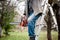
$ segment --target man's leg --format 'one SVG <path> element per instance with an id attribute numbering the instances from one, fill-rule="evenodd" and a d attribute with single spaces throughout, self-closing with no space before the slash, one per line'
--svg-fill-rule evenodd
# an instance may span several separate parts
<path id="1" fill-rule="evenodd" d="M 40 17 L 41 13 L 36 16 L 34 14 L 30 15 L 32 16 L 30 20 L 28 22 L 28 31 L 30 39 L 31 40 L 35 40 L 35 29 L 34 31 L 35 27 L 35 24 L 37 19 Z"/>

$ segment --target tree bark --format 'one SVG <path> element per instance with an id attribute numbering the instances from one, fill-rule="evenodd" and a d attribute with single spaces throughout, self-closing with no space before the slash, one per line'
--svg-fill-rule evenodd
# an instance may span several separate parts
<path id="1" fill-rule="evenodd" d="M 58 25 L 58 40 L 60 40 L 60 6 L 57 10 L 56 16 Z"/>
<path id="2" fill-rule="evenodd" d="M 60 40 L 60 1 L 56 3 L 53 5 L 53 8 L 56 15 L 57 22 L 58 26 L 58 40 Z"/>
<path id="3" fill-rule="evenodd" d="M 47 17 L 45 19 L 47 26 L 47 38 L 48 40 L 52 40 L 51 35 L 51 24 L 52 26 L 51 21 L 51 16 L 50 12 L 48 12 Z"/>
<path id="4" fill-rule="evenodd" d="M 56 19 L 57 17 L 58 29 L 58 40 L 60 40 L 60 7 L 58 10 L 57 8 Z"/>
<path id="5" fill-rule="evenodd" d="M 51 14 L 49 10 L 48 14 L 48 18 L 47 27 L 47 36 L 48 40 L 52 40 L 51 35 L 51 24 L 52 26 L 51 21 Z"/>
<path id="6" fill-rule="evenodd" d="M 56 15 L 58 26 L 58 40 L 60 40 L 60 6 L 58 6 L 59 8 L 58 7 Z M 60 2 L 57 4 L 60 5 Z"/>

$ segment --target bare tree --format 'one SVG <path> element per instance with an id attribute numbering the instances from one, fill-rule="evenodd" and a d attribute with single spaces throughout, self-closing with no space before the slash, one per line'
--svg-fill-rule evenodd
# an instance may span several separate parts
<path id="1" fill-rule="evenodd" d="M 55 12 L 58 25 L 58 40 L 60 40 L 60 1 L 56 2 L 53 6 L 54 12 Z"/>
<path id="2" fill-rule="evenodd" d="M 45 18 L 45 19 L 47 26 L 47 38 L 48 40 L 52 40 L 51 34 L 52 22 L 51 18 L 52 20 L 51 16 L 50 9 L 47 15 L 48 17 Z M 49 2 L 48 0 L 49 4 L 52 4 L 53 0 L 49 0 Z"/>
<path id="3" fill-rule="evenodd" d="M 52 17 L 50 11 L 49 11 L 47 16 L 48 16 L 46 21 L 47 25 L 47 38 L 48 40 L 52 40 L 51 33 L 52 22 L 52 18 L 50 17 Z M 50 5 L 51 5 L 57 1 L 58 0 L 50 0 L 48 1 Z"/>
<path id="4" fill-rule="evenodd" d="M 45 16 L 45 20 L 47 25 L 47 38 L 48 40 L 52 40 L 51 33 L 51 28 L 52 24 L 51 20 L 52 22 L 51 17 L 50 11 L 49 11 L 46 17 Z"/>

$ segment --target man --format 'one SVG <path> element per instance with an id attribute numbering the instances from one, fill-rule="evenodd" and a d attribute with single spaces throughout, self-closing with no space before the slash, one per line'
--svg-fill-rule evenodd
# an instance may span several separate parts
<path id="1" fill-rule="evenodd" d="M 27 11 L 28 17 L 28 21 L 27 19 L 28 23 L 28 25 L 27 23 L 28 27 L 29 39 L 30 40 L 35 40 L 35 35 L 36 37 L 35 32 L 35 25 L 36 21 L 42 14 L 42 7 L 41 6 L 42 0 L 28 0 L 27 3 L 27 9 L 28 13 Z M 25 12 L 26 12 L 26 11 L 25 10 Z M 24 15 L 24 17 L 25 17 L 25 16 Z"/>
<path id="2" fill-rule="evenodd" d="M 35 27 L 36 21 L 42 14 L 42 8 L 43 10 L 42 6 L 42 2 L 45 0 L 27 0 L 27 7 L 26 5 L 27 10 L 24 10 L 26 11 L 24 12 L 28 11 L 27 14 L 27 16 L 26 15 L 26 13 L 24 14 L 25 16 L 22 17 L 24 18 L 25 17 L 29 16 L 28 17 L 28 20 L 27 18 L 28 24 L 27 23 L 28 27 L 29 40 L 35 40 L 36 35 L 35 34 Z M 40 23 L 40 20 L 39 21 Z"/>
<path id="3" fill-rule="evenodd" d="M 34 31 L 35 27 L 36 20 L 40 19 L 39 18 L 42 14 L 43 9 L 42 4 L 45 3 L 43 2 L 47 0 L 45 0 L 28 0 L 28 17 L 29 15 L 28 20 L 28 31 L 30 39 L 31 40 L 35 40 L 35 29 Z M 52 0 L 48 0 L 49 1 L 51 5 L 52 1 L 51 3 L 50 1 Z M 53 1 L 55 2 L 57 0 Z M 38 24 L 40 22 L 39 20 Z"/>

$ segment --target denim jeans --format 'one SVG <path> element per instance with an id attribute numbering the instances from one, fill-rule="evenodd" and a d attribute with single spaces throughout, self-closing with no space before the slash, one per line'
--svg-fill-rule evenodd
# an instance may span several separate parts
<path id="1" fill-rule="evenodd" d="M 29 16 L 30 18 L 28 22 L 28 32 L 30 37 L 34 37 L 35 35 L 35 26 L 36 20 L 41 16 L 39 14 L 35 16 L 31 11 L 31 14 Z M 31 18 L 31 16 L 32 16 L 32 17 Z"/>

